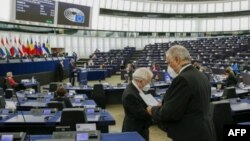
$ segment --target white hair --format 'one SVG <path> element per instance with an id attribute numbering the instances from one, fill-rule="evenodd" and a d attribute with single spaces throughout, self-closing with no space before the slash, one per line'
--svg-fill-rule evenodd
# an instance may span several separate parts
<path id="1" fill-rule="evenodd" d="M 172 55 L 170 56 L 173 58 L 177 58 L 177 57 L 181 59 L 183 61 L 191 61 L 191 57 L 189 51 L 184 47 L 180 45 L 175 45 L 168 49 L 167 53 L 166 51 L 166 56 Z"/>
<path id="2" fill-rule="evenodd" d="M 136 70 L 133 74 L 133 80 L 148 80 L 152 78 L 153 77 L 153 73 L 148 68 L 144 67 L 140 68 L 136 69 Z"/>
<path id="3" fill-rule="evenodd" d="M 6 75 L 7 77 L 11 77 L 13 75 L 12 72 L 7 72 Z"/>

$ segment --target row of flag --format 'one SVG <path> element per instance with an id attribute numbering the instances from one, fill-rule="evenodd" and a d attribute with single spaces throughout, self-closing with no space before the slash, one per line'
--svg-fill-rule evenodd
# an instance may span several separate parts
<path id="1" fill-rule="evenodd" d="M 29 56 L 33 56 L 35 55 L 40 56 L 46 54 L 51 54 L 50 47 L 50 45 L 48 39 L 47 39 L 46 43 L 34 42 L 34 44 L 32 39 L 31 37 L 31 41 L 27 40 L 26 45 L 23 41 L 22 43 L 19 37 L 18 41 L 17 38 L 14 38 L 14 43 L 13 45 L 11 38 L 10 40 L 6 37 L 5 41 L 4 38 L 0 38 L 0 54 L 3 58 L 8 57 L 13 57 L 20 56 L 18 57 Z"/>

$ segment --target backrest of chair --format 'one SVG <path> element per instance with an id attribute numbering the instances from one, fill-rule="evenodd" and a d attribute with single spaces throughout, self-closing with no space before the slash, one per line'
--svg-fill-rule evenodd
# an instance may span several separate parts
<path id="1" fill-rule="evenodd" d="M 93 95 L 104 95 L 104 88 L 102 84 L 95 84 L 93 88 Z"/>
<path id="2" fill-rule="evenodd" d="M 65 106 L 63 102 L 57 101 L 51 101 L 47 103 L 47 107 L 50 108 L 55 108 L 61 111 Z"/>
<path id="3" fill-rule="evenodd" d="M 93 92 L 91 96 L 92 99 L 96 102 L 97 106 L 102 108 L 105 109 L 106 107 L 106 98 L 104 88 L 102 84 L 96 84 L 95 86 L 94 84 Z"/>
<path id="4" fill-rule="evenodd" d="M 4 94 L 4 92 L 3 88 L 0 88 L 0 96 Z"/>
<path id="5" fill-rule="evenodd" d="M 3 79 L 3 89 L 4 91 L 9 88 L 12 88 L 7 78 L 5 76 Z"/>
<path id="6" fill-rule="evenodd" d="M 86 114 L 85 116 L 84 108 L 64 108 L 62 112 L 61 119 L 61 125 L 66 126 L 70 126 L 72 130 L 76 130 L 76 124 L 79 123 L 86 123 Z"/>
<path id="7" fill-rule="evenodd" d="M 235 98 L 237 97 L 236 91 L 235 87 L 228 87 L 224 89 L 223 96 L 222 97 L 226 99 Z"/>
<path id="8" fill-rule="evenodd" d="M 5 94 L 5 98 L 12 98 L 13 96 L 14 94 L 15 96 L 15 90 L 13 89 L 6 89 Z"/>
<path id="9" fill-rule="evenodd" d="M 213 119 L 215 129 L 216 133 L 217 141 L 219 141 L 223 140 L 223 135 L 224 125 L 229 124 L 233 124 L 232 112 L 231 111 L 230 102 L 228 101 L 223 101 L 225 100 L 221 101 L 211 102 L 211 108 Z"/>
<path id="10" fill-rule="evenodd" d="M 4 97 L 0 95 L 0 108 L 5 108 L 6 102 L 5 103 L 5 98 Z"/>
<path id="11" fill-rule="evenodd" d="M 55 92 L 59 86 L 59 83 L 50 83 L 49 88 L 49 92 Z"/>

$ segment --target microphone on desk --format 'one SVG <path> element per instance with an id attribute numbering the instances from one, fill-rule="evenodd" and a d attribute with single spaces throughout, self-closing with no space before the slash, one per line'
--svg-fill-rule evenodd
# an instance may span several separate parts
<path id="1" fill-rule="evenodd" d="M 30 136 L 28 135 L 29 133 L 29 128 L 26 123 L 27 123 L 23 113 L 23 111 L 20 111 L 25 124 L 24 123 L 26 130 L 27 128 L 26 132 L 27 130 L 28 140 L 30 140 Z M 20 107 L 21 105 L 21 103 L 16 93 L 14 93 L 15 98 L 16 96 L 17 103 Z M 17 115 L 18 117 L 18 111 L 16 107 Z"/>

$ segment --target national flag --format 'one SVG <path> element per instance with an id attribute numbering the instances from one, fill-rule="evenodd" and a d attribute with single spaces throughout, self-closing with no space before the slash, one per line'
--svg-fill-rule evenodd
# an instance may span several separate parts
<path id="1" fill-rule="evenodd" d="M 10 54 L 9 50 L 5 47 L 5 51 L 7 56 L 10 56 Z"/>
<path id="2" fill-rule="evenodd" d="M 50 45 L 48 40 L 47 38 L 46 47 L 47 49 L 45 50 L 49 53 L 47 54 L 50 54 Z"/>
<path id="3" fill-rule="evenodd" d="M 12 40 L 10 38 L 10 53 L 12 57 L 17 56 L 15 55 L 19 55 L 19 51 L 17 49 L 13 44 Z M 8 41 L 7 39 L 6 42 Z M 9 44 L 8 42 L 7 44 Z M 15 39 L 14 40 L 15 42 Z"/>
<path id="4" fill-rule="evenodd" d="M 38 42 L 38 55 L 43 55 L 42 46 L 41 48 L 41 44 L 42 43 Z"/>
<path id="5" fill-rule="evenodd" d="M 2 45 L 0 48 L 0 53 L 2 57 L 6 57 L 6 54 L 4 44 L 3 37 L 2 39 L 1 37 L 0 42 Z"/>
<path id="6" fill-rule="evenodd" d="M 24 54 L 22 47 L 21 41 L 19 37 L 19 40 L 17 41 L 16 37 L 15 40 L 19 54 L 21 55 L 19 56 L 23 56 Z"/>
<path id="7" fill-rule="evenodd" d="M 6 36 L 6 42 L 5 40 L 6 45 L 9 45 L 8 38 Z"/>
<path id="8" fill-rule="evenodd" d="M 24 51 L 25 49 L 25 51 L 28 55 L 32 55 L 30 53 L 29 45 L 30 47 L 29 42 L 27 39 L 26 46 L 24 44 L 22 47 Z"/>
<path id="9" fill-rule="evenodd" d="M 42 44 L 43 53 L 49 54 L 49 49 L 47 48 L 45 43 Z"/>
<path id="10" fill-rule="evenodd" d="M 4 47 L 5 46 L 4 41 L 3 37 L 2 39 L 1 37 L 1 43 Z"/>
<path id="11" fill-rule="evenodd" d="M 35 55 L 36 52 L 35 51 L 33 41 L 31 37 L 31 41 L 29 45 L 29 51 L 30 55 Z"/>
<path id="12" fill-rule="evenodd" d="M 22 50 L 20 49 L 22 48 L 18 48 L 18 49 L 20 56 L 24 56 L 24 54 Z"/>
<path id="13" fill-rule="evenodd" d="M 7 48 L 9 48 L 9 53 L 11 53 L 9 55 L 13 57 L 14 57 L 16 53 L 14 52 L 16 52 L 13 45 L 10 46 L 7 36 L 5 42 L 6 43 L 5 47 L 6 47 L 6 50 L 8 50 Z M 11 40 L 10 41 L 11 43 Z"/>
<path id="14" fill-rule="evenodd" d="M 19 41 L 19 45 L 22 45 L 20 38 L 19 39 L 18 43 Z"/>

